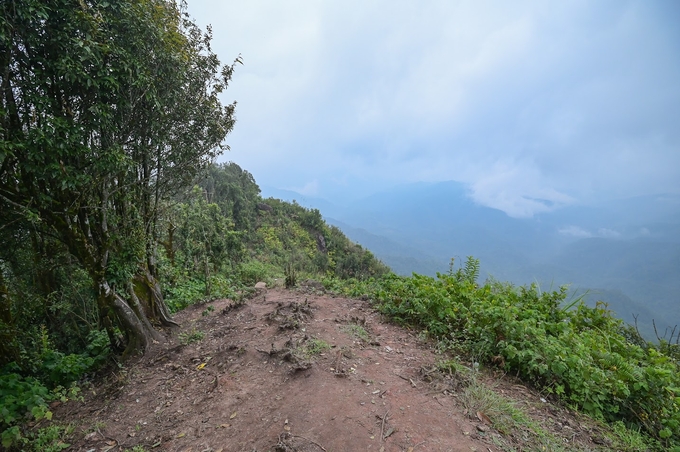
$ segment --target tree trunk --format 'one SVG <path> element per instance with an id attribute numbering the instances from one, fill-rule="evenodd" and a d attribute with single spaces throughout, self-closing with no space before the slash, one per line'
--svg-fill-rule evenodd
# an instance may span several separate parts
<path id="1" fill-rule="evenodd" d="M 142 354 L 146 352 L 154 341 L 160 339 L 160 335 L 151 326 L 142 312 L 139 316 L 131 306 L 111 288 L 107 281 L 103 280 L 96 283 L 97 287 L 98 301 L 101 309 L 113 311 L 122 329 L 126 335 L 127 342 L 123 357 L 126 358 L 138 353 Z"/>
<path id="2" fill-rule="evenodd" d="M 2 272 L 0 270 L 0 366 L 12 361 L 17 361 L 20 357 L 14 340 L 16 336 L 16 329 L 12 318 L 11 307 L 11 303 L 9 291 L 4 281 Z"/>
<path id="3" fill-rule="evenodd" d="M 147 317 L 153 321 L 157 321 L 163 326 L 180 326 L 172 320 L 168 307 L 163 298 L 160 284 L 156 278 L 150 273 L 148 269 L 144 269 L 135 276 L 133 283 L 133 292 L 136 296 Z"/>
<path id="4" fill-rule="evenodd" d="M 170 261 L 172 267 L 175 267 L 174 234 L 176 229 L 175 225 L 171 222 L 169 222 L 168 227 L 168 236 L 167 241 L 160 243 L 165 247 L 166 253 Z"/>

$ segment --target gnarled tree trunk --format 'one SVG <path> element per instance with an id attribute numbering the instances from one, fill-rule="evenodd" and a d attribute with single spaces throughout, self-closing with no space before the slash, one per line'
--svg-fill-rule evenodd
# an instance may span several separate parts
<path id="1" fill-rule="evenodd" d="M 107 281 L 103 280 L 95 282 L 97 293 L 98 304 L 103 311 L 111 311 L 117 319 L 122 329 L 126 334 L 127 343 L 123 356 L 125 358 L 139 352 L 143 353 L 148 350 L 152 343 L 161 339 L 160 334 L 153 328 L 145 315 L 142 311 L 139 302 L 133 301 L 129 303 L 113 290 Z M 136 297 L 131 299 L 136 301 Z"/>
<path id="2" fill-rule="evenodd" d="M 139 302 L 145 314 L 152 322 L 156 321 L 163 326 L 178 326 L 178 324 L 172 320 L 168 307 L 163 298 L 160 284 L 147 268 L 143 268 L 135 277 L 132 284 L 133 289 L 132 293 Z"/>

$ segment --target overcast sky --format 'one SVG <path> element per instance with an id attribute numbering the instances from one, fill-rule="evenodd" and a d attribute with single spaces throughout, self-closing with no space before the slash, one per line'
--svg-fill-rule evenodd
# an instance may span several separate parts
<path id="1" fill-rule="evenodd" d="M 499 208 L 514 216 L 525 216 L 561 205 L 653 193 L 680 193 L 680 1 L 512 1 L 300 1 L 188 0 L 189 12 L 200 26 L 213 25 L 213 49 L 226 64 L 241 54 L 244 60 L 223 100 L 238 102 L 236 127 L 227 140 L 232 149 L 219 160 L 234 161 L 252 173 L 260 185 L 296 190 L 306 195 L 338 200 L 370 194 L 404 182 L 457 180 L 469 184 L 472 197 L 481 204 Z"/>

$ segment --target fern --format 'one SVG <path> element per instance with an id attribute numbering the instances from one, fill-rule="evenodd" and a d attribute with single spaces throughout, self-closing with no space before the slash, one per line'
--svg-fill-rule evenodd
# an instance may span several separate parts
<path id="1" fill-rule="evenodd" d="M 472 284 L 476 284 L 479 276 L 480 266 L 479 260 L 474 258 L 473 256 L 468 256 L 463 271 L 462 276 L 462 280 L 468 282 Z"/>

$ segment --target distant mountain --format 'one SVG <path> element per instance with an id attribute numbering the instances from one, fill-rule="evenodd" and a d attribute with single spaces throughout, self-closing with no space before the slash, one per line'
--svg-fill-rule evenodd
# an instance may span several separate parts
<path id="1" fill-rule="evenodd" d="M 331 224 L 337 225 L 353 240 L 366 247 L 398 273 L 405 274 L 416 272 L 430 275 L 447 270 L 451 257 L 459 264 L 470 254 L 480 259 L 483 275 L 520 284 L 536 282 L 546 287 L 570 283 L 574 291 L 595 288 L 589 297 L 599 296 L 627 321 L 632 322 L 637 313 L 643 330 L 649 334 L 653 317 L 660 328 L 680 322 L 680 196 L 666 194 L 637 197 L 587 205 L 575 205 L 523 219 L 512 218 L 499 210 L 477 204 L 469 197 L 466 185 L 453 181 L 436 183 L 421 183 L 405 185 L 342 205 L 288 191 L 262 191 L 287 200 L 294 199 L 303 206 L 318 208 Z"/>
<path id="2" fill-rule="evenodd" d="M 307 208 L 315 208 L 320 210 L 323 215 L 328 215 L 337 211 L 338 206 L 322 198 L 310 197 L 291 190 L 279 189 L 267 186 L 261 186 L 260 189 L 262 198 L 274 198 L 289 202 L 295 201 L 300 205 Z"/>
<path id="3" fill-rule="evenodd" d="M 404 245 L 389 239 L 385 237 L 373 234 L 361 228 L 355 228 L 335 219 L 326 217 L 325 221 L 329 224 L 336 226 L 342 230 L 345 235 L 353 241 L 360 244 L 371 251 L 393 270 L 396 274 L 409 275 L 415 272 L 420 274 L 433 275 L 438 272 L 444 272 L 448 267 L 448 260 L 436 258 L 421 251 L 415 248 Z"/>

